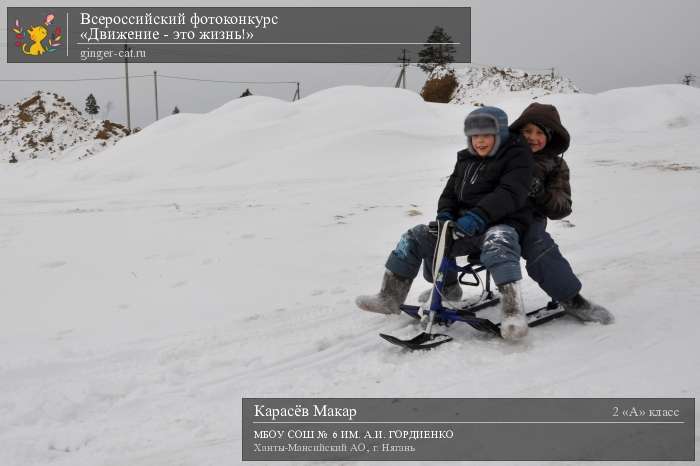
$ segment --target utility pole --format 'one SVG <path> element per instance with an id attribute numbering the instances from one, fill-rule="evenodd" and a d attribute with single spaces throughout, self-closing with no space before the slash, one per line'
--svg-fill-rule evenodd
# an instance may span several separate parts
<path id="1" fill-rule="evenodd" d="M 683 76 L 682 83 L 688 86 L 689 86 L 694 82 L 695 82 L 696 77 L 694 74 L 690 73 Z"/>
<path id="2" fill-rule="evenodd" d="M 395 88 L 398 88 L 402 82 L 402 86 L 405 90 L 406 86 L 406 68 L 409 61 L 406 57 L 406 50 L 404 47 L 402 55 L 403 56 L 396 58 L 402 61 L 401 69 L 400 73 L 395 85 Z"/>
<path id="3" fill-rule="evenodd" d="M 157 122 L 159 119 L 158 101 L 157 80 L 157 71 L 155 70 L 153 71 L 154 79 L 154 85 L 155 105 L 155 118 Z"/>
<path id="4" fill-rule="evenodd" d="M 127 127 L 130 133 L 131 131 L 130 105 L 129 87 L 128 66 L 128 53 L 129 49 L 126 43 L 124 44 L 125 56 L 125 72 L 126 94 L 126 100 L 127 122 Z"/>
<path id="5" fill-rule="evenodd" d="M 551 78 L 554 78 L 555 76 L 555 69 L 553 66 L 551 69 Z"/>
<path id="6" fill-rule="evenodd" d="M 291 101 L 295 101 L 300 99 L 300 83 L 298 82 L 296 82 L 296 91 L 293 97 L 293 100 Z"/>

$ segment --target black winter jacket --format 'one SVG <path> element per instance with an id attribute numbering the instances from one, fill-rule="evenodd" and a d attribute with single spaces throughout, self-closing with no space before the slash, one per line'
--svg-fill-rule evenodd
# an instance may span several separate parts
<path id="1" fill-rule="evenodd" d="M 532 221 L 532 209 L 527 200 L 534 164 L 532 153 L 529 147 L 517 133 L 510 133 L 509 137 L 493 156 L 480 157 L 471 153 L 466 148 L 458 153 L 458 160 L 438 202 L 438 212 L 449 211 L 456 219 L 472 209 L 486 220 L 489 226 L 504 224 L 512 226 L 522 235 Z"/>

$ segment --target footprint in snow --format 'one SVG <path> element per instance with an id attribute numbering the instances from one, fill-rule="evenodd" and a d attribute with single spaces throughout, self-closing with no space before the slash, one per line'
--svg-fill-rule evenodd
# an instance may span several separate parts
<path id="1" fill-rule="evenodd" d="M 319 352 L 323 351 L 331 347 L 332 346 L 331 342 L 327 339 L 323 339 L 318 341 L 315 343 L 316 350 Z"/>
<path id="2" fill-rule="evenodd" d="M 67 261 L 52 261 L 54 262 L 50 262 L 42 264 L 43 269 L 44 268 L 58 268 L 63 266 L 67 264 Z"/>

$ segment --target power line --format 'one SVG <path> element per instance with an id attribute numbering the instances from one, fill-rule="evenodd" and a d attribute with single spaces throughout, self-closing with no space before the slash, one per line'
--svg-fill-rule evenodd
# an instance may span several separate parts
<path id="1" fill-rule="evenodd" d="M 296 84 L 296 89 L 293 100 L 300 99 L 300 81 L 242 81 L 218 80 L 171 75 L 159 75 L 164 78 L 189 81 L 234 84 Z M 124 80 L 126 77 L 101 77 L 97 78 L 83 78 L 61 79 L 0 79 L 0 82 L 71 82 L 94 81 L 117 80 Z M 152 75 L 135 75 L 128 78 L 150 78 Z"/>
<path id="2" fill-rule="evenodd" d="M 177 76 L 161 74 L 159 76 L 167 78 L 185 80 L 193 81 L 210 82 L 221 83 L 244 84 L 296 84 L 298 81 L 238 81 L 218 80 L 214 80 L 208 79 Z"/>
<path id="3" fill-rule="evenodd" d="M 239 84 L 296 84 L 298 81 L 240 81 L 218 80 L 181 76 L 161 74 L 158 76 L 173 79 L 204 82 Z M 0 82 L 70 82 L 89 81 L 112 80 L 124 80 L 123 76 L 119 77 L 107 77 L 85 78 L 59 79 L 0 79 Z M 130 76 L 130 78 L 144 78 L 148 77 L 152 78 L 152 75 L 148 74 L 138 75 Z"/>
<path id="4" fill-rule="evenodd" d="M 89 78 L 60 79 L 0 79 L 0 82 L 66 82 L 89 81 L 112 80 L 122 80 L 125 78 L 122 76 L 120 77 L 111 77 Z M 130 78 L 150 77 L 152 75 L 137 75 L 135 76 L 131 76 Z"/>

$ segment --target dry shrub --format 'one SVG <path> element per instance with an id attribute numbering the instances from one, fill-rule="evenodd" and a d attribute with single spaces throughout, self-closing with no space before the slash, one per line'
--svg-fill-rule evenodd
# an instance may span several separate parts
<path id="1" fill-rule="evenodd" d="M 24 110 L 36 102 L 40 99 L 40 95 L 37 94 L 28 100 L 23 103 L 19 105 L 20 110 Z"/>
<path id="2" fill-rule="evenodd" d="M 109 139 L 111 135 L 118 135 L 120 130 L 124 135 L 129 135 L 130 133 L 128 129 L 124 126 L 110 121 L 111 120 L 103 120 L 103 128 L 96 134 L 95 139 L 100 139 L 105 140 Z"/>
<path id="3" fill-rule="evenodd" d="M 449 103 L 454 93 L 458 86 L 458 82 L 453 72 L 449 72 L 442 77 L 428 79 L 421 90 L 421 95 L 425 101 L 429 102 L 444 103 Z"/>

